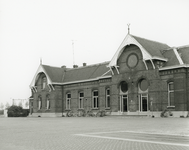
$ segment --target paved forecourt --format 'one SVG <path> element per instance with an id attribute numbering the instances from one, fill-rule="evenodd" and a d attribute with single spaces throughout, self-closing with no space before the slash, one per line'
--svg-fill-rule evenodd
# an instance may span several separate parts
<path id="1" fill-rule="evenodd" d="M 88 149 L 93 150 L 123 150 L 127 149 L 132 150 L 165 150 L 169 149 L 182 150 L 189 150 L 189 118 L 146 118 L 148 117 L 141 118 L 123 117 L 119 117 L 74 117 L 52 118 L 0 118 L 0 149 L 5 150 L 61 150 L 65 149 L 70 150 L 84 150 Z"/>

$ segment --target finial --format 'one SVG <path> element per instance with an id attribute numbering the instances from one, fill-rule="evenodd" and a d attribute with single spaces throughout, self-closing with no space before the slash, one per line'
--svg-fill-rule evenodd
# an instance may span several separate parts
<path id="1" fill-rule="evenodd" d="M 130 24 L 127 24 L 128 28 L 128 34 L 130 34 Z"/>

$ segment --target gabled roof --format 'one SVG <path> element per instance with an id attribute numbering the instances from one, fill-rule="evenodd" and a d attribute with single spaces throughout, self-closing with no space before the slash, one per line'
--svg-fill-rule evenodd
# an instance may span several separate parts
<path id="1" fill-rule="evenodd" d="M 93 80 L 97 80 L 101 78 L 107 78 L 111 77 L 111 73 L 109 68 L 105 67 L 107 66 L 109 62 L 104 62 L 106 63 L 103 63 L 92 65 L 69 69 L 69 68 L 54 67 L 46 65 L 40 65 L 30 85 L 30 87 L 34 87 L 36 82 L 39 75 L 39 74 L 43 72 L 47 77 L 47 80 L 48 84 L 61 84 L 61 85 L 70 83 L 79 82 L 84 82 Z"/>
<path id="2" fill-rule="evenodd" d="M 108 66 L 108 67 L 117 66 L 117 60 L 123 51 L 125 46 L 132 44 L 137 45 L 140 49 L 142 53 L 143 57 L 143 60 L 148 60 L 157 59 L 165 61 L 167 61 L 167 59 L 162 55 L 161 50 L 163 50 L 171 47 L 163 43 L 153 41 L 142 38 L 136 36 L 130 35 L 132 34 L 127 34 L 127 35 L 123 41 L 114 55 Z"/>

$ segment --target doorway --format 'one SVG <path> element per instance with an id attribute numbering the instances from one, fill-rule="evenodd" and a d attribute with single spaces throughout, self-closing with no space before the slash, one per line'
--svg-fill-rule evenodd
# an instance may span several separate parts
<path id="1" fill-rule="evenodd" d="M 121 98 L 120 103 L 120 108 L 121 112 L 127 112 L 128 110 L 128 96 L 126 95 L 120 95 Z"/>
<path id="2" fill-rule="evenodd" d="M 148 111 L 148 94 L 140 94 L 139 103 L 139 111 L 143 112 Z"/>

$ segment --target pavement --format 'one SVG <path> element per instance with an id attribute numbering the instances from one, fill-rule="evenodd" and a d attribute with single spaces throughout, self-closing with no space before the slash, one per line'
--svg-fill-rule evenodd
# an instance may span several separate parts
<path id="1" fill-rule="evenodd" d="M 49 118 L 45 118 L 41 117 L 37 118 L 0 118 L 0 149 L 3 150 L 170 150 L 189 150 L 189 118 L 164 118 L 134 117 L 123 117 L 119 116 L 115 117 L 107 116 L 109 117 L 71 117 Z"/>

